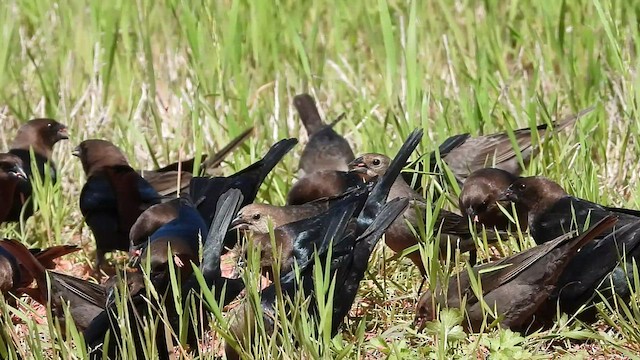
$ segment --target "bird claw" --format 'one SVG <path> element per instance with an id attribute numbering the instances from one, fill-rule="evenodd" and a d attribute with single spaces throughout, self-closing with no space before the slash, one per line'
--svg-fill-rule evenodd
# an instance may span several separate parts
<path id="1" fill-rule="evenodd" d="M 173 260 L 177 267 L 181 268 L 185 265 L 184 264 L 180 258 L 179 259 L 178 255 L 174 255 Z"/>

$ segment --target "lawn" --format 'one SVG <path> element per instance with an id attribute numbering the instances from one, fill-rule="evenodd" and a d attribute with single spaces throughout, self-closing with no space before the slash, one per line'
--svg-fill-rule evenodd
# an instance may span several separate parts
<path id="1" fill-rule="evenodd" d="M 255 134 L 223 164 L 222 173 L 229 175 L 259 159 L 275 141 L 296 136 L 301 142 L 266 179 L 257 198 L 262 202 L 284 204 L 287 192 L 296 179 L 298 159 L 307 137 L 292 103 L 293 95 L 308 92 L 316 98 L 322 115 L 328 120 L 347 115 L 335 128 L 348 139 L 356 153 L 379 152 L 393 156 L 408 134 L 417 126 L 426 129 L 418 153 L 429 153 L 450 135 L 467 132 L 476 135 L 527 127 L 559 119 L 594 105 L 596 110 L 578 121 L 575 127 L 546 142 L 524 174 L 548 176 L 578 197 L 613 206 L 640 208 L 638 162 L 640 151 L 637 105 L 640 98 L 640 26 L 640 1 L 565 0 L 561 1 L 375 0 L 300 1 L 172 0 L 160 1 L 4 0 L 0 8 L 0 149 L 6 149 L 20 123 L 35 117 L 52 117 L 70 127 L 70 140 L 59 143 L 54 156 L 63 181 L 35 189 L 39 211 L 25 223 L 2 225 L 0 234 L 37 247 L 69 243 L 82 245 L 83 251 L 64 259 L 58 269 L 85 277 L 93 261 L 94 241 L 79 212 L 78 197 L 85 179 L 81 164 L 70 152 L 80 141 L 91 138 L 107 138 L 122 148 L 134 168 L 151 168 L 195 155 L 214 152 L 251 125 Z M 640 309 L 603 303 L 598 324 L 583 324 L 565 314 L 553 329 L 524 336 L 496 327 L 470 336 L 461 331 L 458 313 L 446 312 L 423 333 L 411 327 L 421 279 L 418 270 L 406 259 L 391 258 L 392 252 L 380 245 L 370 260 L 370 268 L 348 320 L 338 337 L 311 336 L 313 326 L 300 314 L 284 320 L 277 342 L 265 336 L 249 352 L 257 358 L 424 358 L 585 358 L 634 357 L 640 350 Z M 83 358 L 82 341 L 72 329 L 67 333 L 41 317 L 44 312 L 25 299 L 17 310 L 2 306 L 4 328 L 24 358 Z M 227 335 L 224 313 L 212 317 L 213 328 L 196 353 L 187 354 L 178 346 L 177 358 L 216 358 Z M 526 234 L 516 234 L 498 247 L 504 255 L 534 244 Z M 458 186 L 444 183 L 445 194 L 436 205 L 455 210 Z M 421 250 L 434 274 L 441 272 L 427 236 Z M 257 275 L 246 272 L 245 279 L 254 287 L 247 296 L 256 297 Z M 429 181 L 428 192 L 438 192 L 438 187 Z"/>

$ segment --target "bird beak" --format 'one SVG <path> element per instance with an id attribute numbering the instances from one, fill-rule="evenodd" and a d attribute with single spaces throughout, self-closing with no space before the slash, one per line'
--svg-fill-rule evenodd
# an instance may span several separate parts
<path id="1" fill-rule="evenodd" d="M 233 219 L 230 225 L 230 229 L 228 230 L 244 230 L 248 229 L 248 225 L 244 220 L 241 215 L 239 215 L 234 219 Z"/>
<path id="2" fill-rule="evenodd" d="M 474 223 L 479 221 L 478 215 L 472 207 L 468 207 L 466 210 L 466 213 L 469 218 L 473 219 L 473 221 Z"/>
<path id="3" fill-rule="evenodd" d="M 354 160 L 348 164 L 349 172 L 359 174 L 366 174 L 368 170 L 367 166 L 366 165 L 362 160 L 363 159 L 359 158 Z"/>
<path id="4" fill-rule="evenodd" d="M 24 170 L 21 166 L 16 164 L 16 165 L 9 170 L 9 172 L 13 174 L 18 178 L 24 180 L 28 179 L 27 178 L 27 175 Z"/>
<path id="5" fill-rule="evenodd" d="M 58 131 L 58 135 L 59 139 L 69 139 L 69 135 L 67 126 L 62 125 Z"/>
<path id="6" fill-rule="evenodd" d="M 71 154 L 76 157 L 80 157 L 81 151 L 79 146 L 75 147 L 72 151 Z"/>
<path id="7" fill-rule="evenodd" d="M 517 199 L 517 197 L 509 187 L 508 189 L 501 193 L 497 199 L 497 201 L 516 201 Z"/>

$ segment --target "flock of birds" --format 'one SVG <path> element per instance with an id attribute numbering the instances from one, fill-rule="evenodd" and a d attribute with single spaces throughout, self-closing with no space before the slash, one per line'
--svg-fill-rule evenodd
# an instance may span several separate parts
<path id="1" fill-rule="evenodd" d="M 424 135 L 421 129 L 412 132 L 394 158 L 372 152 L 356 157 L 348 142 L 334 130 L 333 125 L 324 123 L 311 96 L 304 94 L 294 97 L 294 104 L 310 138 L 300 157 L 300 177 L 288 194 L 286 206 L 254 203 L 260 185 L 272 169 L 297 143 L 297 139 L 284 139 L 273 145 L 261 160 L 228 177 L 194 174 L 196 161 L 205 169 L 216 168 L 225 156 L 252 134 L 250 128 L 213 157 L 178 162 L 157 170 L 139 171 L 132 168 L 119 148 L 106 140 L 85 140 L 73 150 L 88 177 L 80 195 L 80 209 L 96 241 L 96 270 L 108 269 L 105 254 L 118 249 L 130 252 L 129 270 L 114 276 L 103 285 L 54 271 L 55 259 L 79 249 L 72 245 L 30 250 L 16 240 L 5 239 L 0 242 L 0 288 L 8 300 L 25 294 L 52 308 L 52 314 L 62 321 L 67 303 L 76 327 L 82 331 L 92 358 L 121 355 L 119 316 L 113 289 L 127 292 L 133 339 L 144 339 L 144 328 L 135 319 L 157 316 L 152 309 L 165 308 L 173 334 L 180 331 L 174 298 L 189 299 L 203 290 L 192 269 L 197 266 L 222 308 L 239 296 L 246 286 L 241 278 L 224 278 L 220 264 L 221 254 L 247 240 L 261 251 L 260 267 L 264 276 L 281 278 L 260 291 L 263 318 L 268 331 L 274 331 L 277 294 L 314 296 L 314 266 L 328 267 L 335 285 L 331 328 L 334 335 L 351 308 L 374 248 L 383 235 L 387 246 L 400 254 L 425 241 L 439 241 L 440 254 L 453 249 L 469 253 L 470 268 L 451 278 L 447 287 L 435 280 L 418 301 L 415 322 L 419 329 L 436 317 L 440 308 L 465 306 L 467 331 L 477 331 L 493 321 L 514 330 L 527 331 L 552 325 L 558 308 L 585 321 L 595 320 L 594 304 L 603 298 L 630 299 L 629 267 L 640 255 L 640 211 L 603 206 L 571 196 L 553 181 L 542 177 L 520 177 L 521 170 L 539 150 L 532 138 L 553 136 L 572 125 L 592 108 L 550 125 L 483 136 L 455 135 L 445 141 L 438 150 L 413 162 L 407 162 Z M 31 179 L 46 172 L 56 181 L 56 168 L 51 158 L 54 144 L 69 137 L 65 126 L 51 119 L 35 119 L 21 126 L 8 153 L 0 154 L 0 222 L 19 221 L 33 214 Z M 425 216 L 434 201 L 423 197 L 425 181 L 444 181 L 442 177 L 424 175 L 440 173 L 450 171 L 462 187 L 459 200 L 460 214 L 439 208 L 431 238 L 421 239 L 419 229 L 427 224 Z M 491 263 L 476 265 L 476 233 L 483 233 L 489 243 L 497 240 L 515 228 L 528 229 L 537 246 Z M 245 348 L 251 343 L 256 314 L 251 306 L 237 306 L 229 317 L 230 329 Z M 173 349 L 163 326 L 158 326 L 156 337 L 160 359 L 168 358 Z M 145 274 L 161 297 L 155 307 L 147 306 Z M 425 278 L 427 274 L 419 249 L 406 254 Z M 225 349 L 228 359 L 241 358 L 244 348 L 228 345 Z M 188 328 L 187 342 L 193 346 L 202 325 Z M 181 281 L 179 290 L 170 285 L 173 269 Z M 139 342 L 135 351 L 143 359 L 149 351 Z M 308 302 L 311 316 L 319 316 L 315 301 Z M 472 278 L 480 279 L 482 293 L 474 292 Z M 488 319 L 486 308 L 495 310 Z M 407 166 L 415 170 L 400 173 Z M 108 332 L 112 341 L 104 343 Z M 183 297 L 171 296 L 178 290 Z"/>

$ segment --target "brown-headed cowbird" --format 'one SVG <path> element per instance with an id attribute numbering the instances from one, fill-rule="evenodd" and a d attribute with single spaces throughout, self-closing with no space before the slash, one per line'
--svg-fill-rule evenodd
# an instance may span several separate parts
<path id="1" fill-rule="evenodd" d="M 231 224 L 232 228 L 260 235 L 268 234 L 270 225 L 274 229 L 283 225 L 315 216 L 328 209 L 330 205 L 330 201 L 315 201 L 315 202 L 299 205 L 293 205 L 279 206 L 255 203 L 244 206 L 239 212 Z"/>
<path id="2" fill-rule="evenodd" d="M 55 165 L 52 159 L 53 147 L 57 142 L 64 139 L 68 139 L 68 131 L 66 126 L 52 119 L 41 118 L 28 121 L 20 127 L 12 143 L 8 152 L 19 157 L 22 161 L 25 172 L 30 180 L 34 178 L 36 171 L 43 180 L 45 177 L 45 171 L 48 171 L 52 180 L 57 182 L 57 174 Z M 17 214 L 17 217 L 12 217 L 10 221 L 19 221 L 23 205 L 25 208 L 23 212 L 26 219 L 33 214 L 33 206 L 30 201 L 20 203 L 15 201 L 10 214 Z M 31 183 L 19 188 L 20 197 L 26 200 L 30 198 L 32 194 Z M 32 168 L 32 161 L 35 162 L 35 168 Z M 31 155 L 31 151 L 33 151 L 33 161 Z"/>
<path id="3" fill-rule="evenodd" d="M 203 246 L 203 256 L 200 269 L 207 287 L 214 287 L 217 298 L 221 296 L 222 289 L 225 288 L 225 298 L 220 301 L 223 306 L 237 296 L 244 286 L 241 279 L 223 279 L 220 267 L 220 257 L 223 241 L 229 225 L 242 201 L 242 193 L 236 189 L 230 189 L 218 198 L 205 200 L 217 202 L 216 212 Z M 145 324 L 139 320 L 145 317 L 155 318 L 167 314 L 170 325 L 177 334 L 180 330 L 179 316 L 173 303 L 172 289 L 167 278 L 153 270 L 168 270 L 173 261 L 167 259 L 167 247 L 165 243 L 164 248 L 164 261 L 158 262 L 163 256 L 159 253 L 152 253 L 150 279 L 156 291 L 164 297 L 166 302 L 158 303 L 152 298 L 153 307 L 149 307 L 146 299 L 145 282 L 141 271 L 128 274 L 127 284 L 129 299 L 129 308 L 131 323 L 130 333 L 136 338 L 149 330 L 144 328 Z M 117 342 L 121 335 L 117 319 L 125 314 L 118 314 L 119 310 L 114 299 L 108 299 L 105 311 L 98 315 L 84 332 L 85 338 L 92 358 L 100 359 L 104 351 L 111 358 L 115 358 L 122 351 Z M 176 200 L 180 202 L 178 217 L 158 229 L 150 239 L 149 247 L 163 240 L 172 240 L 176 237 L 187 237 L 186 241 L 168 242 L 172 245 L 177 245 L 176 249 L 183 249 L 183 244 L 190 248 L 189 242 L 202 234 L 202 219 L 187 197 Z M 190 309 L 188 294 L 192 291 L 200 292 L 200 284 L 193 274 L 183 278 L 181 289 L 176 289 L 183 293 L 184 309 Z M 160 342 L 157 349 L 159 358 L 168 360 L 170 344 L 166 344 L 164 326 L 159 326 L 156 333 L 150 335 Z M 181 258 L 182 265 L 176 263 L 176 268 L 182 268 L 181 275 L 190 274 L 191 264 L 186 262 L 200 263 L 196 251 L 196 258 Z M 103 348 L 104 337 L 109 330 L 113 340 L 108 350 Z M 141 343 L 136 344 L 135 352 L 139 356 L 145 356 L 144 349 L 147 344 Z M 196 346 L 195 342 L 194 329 L 189 328 L 187 339 L 190 344 Z M 156 248 L 146 250 L 155 252 Z M 161 312 L 160 307 L 166 309 Z"/>
<path id="4" fill-rule="evenodd" d="M 527 177 L 515 180 L 503 194 L 503 198 L 527 208 L 529 229 L 536 243 L 541 244 L 572 230 L 582 230 L 588 225 L 614 214 L 619 219 L 616 227 L 610 231 L 606 231 L 595 241 L 582 248 L 566 268 L 559 280 L 559 288 L 561 292 L 557 295 L 562 310 L 570 314 L 585 304 L 592 303 L 596 290 L 611 297 L 611 290 L 624 299 L 630 295 L 627 270 L 632 262 L 640 259 L 640 234 L 635 226 L 640 220 L 638 210 L 611 208 L 571 196 L 558 184 L 543 177 Z M 589 320 L 596 316 L 592 308 L 581 315 L 582 319 Z M 601 284 L 608 285 L 613 283 L 614 289 L 603 289 Z M 595 295 L 595 302 L 600 298 Z M 625 263 L 620 264 L 622 258 Z"/>
<path id="5" fill-rule="evenodd" d="M 141 176 L 151 184 L 160 195 L 168 197 L 175 197 L 180 193 L 189 191 L 188 186 L 194 174 L 195 157 L 188 160 L 176 162 L 155 170 L 144 170 L 140 171 Z M 226 157 L 234 150 L 250 137 L 253 132 L 253 126 L 236 137 L 228 144 L 216 153 L 210 156 L 203 155 L 200 159 L 200 173 L 196 173 L 196 175 L 211 171 L 219 166 Z"/>
<path id="6" fill-rule="evenodd" d="M 464 183 L 468 175 L 477 170 L 487 167 L 498 168 L 519 176 L 523 169 L 518 159 L 517 154 L 510 136 L 508 132 L 502 132 L 474 137 L 467 134 L 455 135 L 445 141 L 441 147 L 445 151 L 440 151 L 440 157 L 447 165 L 460 183 Z M 557 122 L 552 123 L 552 128 L 545 124 L 538 125 L 534 131 L 530 128 L 524 128 L 513 131 L 513 137 L 522 157 L 523 164 L 527 166 L 533 156 L 539 151 L 538 144 L 534 141 L 536 132 L 540 138 L 554 134 L 574 124 L 576 120 L 593 111 L 594 107 L 590 107 L 566 118 Z M 429 172 L 437 171 L 437 162 L 433 153 L 429 162 Z M 418 171 L 426 169 L 423 163 L 419 161 L 416 165 Z M 421 182 L 417 182 L 417 187 Z"/>
<path id="7" fill-rule="evenodd" d="M 461 212 L 469 217 L 473 222 L 482 224 L 490 228 L 494 227 L 502 230 L 506 230 L 515 225 L 509 219 L 501 210 L 498 204 L 511 213 L 511 207 L 508 201 L 498 201 L 504 191 L 519 177 L 501 169 L 491 168 L 486 168 L 475 171 L 469 175 L 462 188 L 459 199 L 459 207 Z M 522 231 L 527 228 L 527 209 L 523 206 L 516 206 L 516 217 Z"/>
<path id="8" fill-rule="evenodd" d="M 301 94 L 294 97 L 294 104 L 300 116 L 302 122 L 307 132 L 309 139 L 302 153 L 299 164 L 299 169 L 303 175 L 318 171 L 329 170 L 348 171 L 347 164 L 354 159 L 354 154 L 349 144 L 346 139 L 334 131 L 333 127 L 337 121 L 328 125 L 323 122 L 320 116 L 314 100 L 309 94 Z"/>
<path id="9" fill-rule="evenodd" d="M 334 284 L 332 323 L 332 335 L 336 334 L 341 323 L 352 305 L 360 283 L 365 273 L 370 255 L 375 245 L 387 228 L 404 210 L 408 203 L 407 199 L 398 199 L 387 202 L 387 197 L 392 186 L 402 167 L 422 137 L 422 130 L 416 130 L 409 137 L 390 166 L 388 173 L 381 178 L 373 188 L 356 219 L 354 228 L 344 222 L 348 217 L 338 215 L 333 218 L 337 224 L 326 229 L 317 252 L 320 257 L 320 263 L 314 266 L 323 266 L 326 262 L 327 243 L 333 240 L 333 247 L 330 273 Z M 296 259 L 299 265 L 301 283 L 298 282 L 294 270 L 283 274 L 278 285 L 271 285 L 262 291 L 260 304 L 263 312 L 264 323 L 269 333 L 273 332 L 275 328 L 274 320 L 275 316 L 277 293 L 282 292 L 285 296 L 292 297 L 296 291 L 303 291 L 306 296 L 317 296 L 313 291 L 314 287 L 312 259 L 314 251 Z M 255 322 L 255 314 L 252 308 L 245 302 L 244 306 L 237 307 L 230 320 L 230 329 L 243 346 L 248 346 Z M 239 351 L 226 343 L 225 352 L 228 359 L 240 359 Z M 314 316 L 318 315 L 314 306 L 315 302 L 312 298 L 310 311 Z M 303 238 L 308 236 L 302 232 L 298 235 Z"/>
<path id="10" fill-rule="evenodd" d="M 141 242 L 132 244 L 131 252 L 138 256 L 141 262 L 145 263 L 148 257 L 150 267 L 148 271 L 151 281 L 157 289 L 166 289 L 169 285 L 170 278 L 169 267 L 171 262 L 175 264 L 175 269 L 180 271 L 180 275 L 183 282 L 192 274 L 191 262 L 197 265 L 199 264 L 199 245 L 208 233 L 208 228 L 202 217 L 193 204 L 187 194 L 182 197 L 171 201 L 172 205 L 177 207 L 177 217 L 157 228 L 150 236 L 143 238 Z M 144 211 L 147 215 L 139 218 L 137 223 L 152 218 L 155 214 L 164 215 L 162 208 L 155 206 Z"/>
<path id="11" fill-rule="evenodd" d="M 80 208 L 87 224 L 93 232 L 96 242 L 96 271 L 102 268 L 105 253 L 115 250 L 129 251 L 129 232 L 141 213 L 149 207 L 160 202 L 160 196 L 136 171 L 132 169 L 124 155 L 117 146 L 107 141 L 93 139 L 84 141 L 74 149 L 73 155 L 79 157 L 82 163 L 87 179 L 80 196 Z"/>
<path id="12" fill-rule="evenodd" d="M 410 204 L 404 214 L 393 223 L 386 233 L 385 242 L 393 251 L 399 253 L 412 246 L 416 245 L 419 241 L 407 222 L 417 231 L 421 225 L 425 223 L 427 201 L 406 183 L 400 175 L 395 180 L 390 190 L 388 199 L 405 198 L 410 199 Z M 440 208 L 434 227 L 434 233 L 440 232 L 440 243 L 441 253 L 445 252 L 449 243 L 452 249 L 459 247 L 461 252 L 472 251 L 472 261 L 475 254 L 475 244 L 472 233 L 467 220 L 461 216 Z M 367 181 L 374 179 L 385 174 L 390 164 L 390 159 L 385 155 L 374 153 L 369 153 L 358 157 L 350 165 L 351 172 L 357 174 Z M 426 272 L 419 251 L 414 251 L 408 255 L 424 276 Z M 494 240 L 492 232 L 488 232 L 489 240 Z"/>
<path id="13" fill-rule="evenodd" d="M 292 187 L 287 195 L 287 204 L 292 205 L 298 205 L 305 204 L 318 199 L 329 197 L 337 196 L 345 192 L 350 188 L 360 185 L 362 181 L 358 176 L 348 172 L 332 170 L 324 170 L 310 173 L 299 179 Z"/>
<path id="14" fill-rule="evenodd" d="M 517 331 L 534 330 L 552 320 L 549 316 L 555 312 L 549 313 L 547 307 L 554 305 L 549 303 L 549 298 L 556 289 L 560 287 L 559 279 L 567 265 L 574 257 L 580 248 L 591 241 L 604 231 L 612 227 L 616 220 L 612 215 L 603 219 L 581 235 L 567 234 L 494 263 L 486 264 L 469 269 L 451 278 L 446 292 L 439 286 L 435 286 L 435 296 L 433 290 L 428 290 L 420 298 L 417 306 L 415 323 L 419 328 L 423 328 L 425 322 L 436 318 L 436 305 L 443 307 L 460 307 L 464 302 L 468 321 L 464 323 L 466 329 L 477 332 L 482 328 L 487 308 L 495 311 L 494 315 L 501 325 Z M 470 270 L 482 286 L 482 298 L 474 292 L 470 278 Z M 489 314 L 488 323 L 493 319 Z"/>
<path id="15" fill-rule="evenodd" d="M 191 180 L 190 189 L 190 195 L 196 205 L 198 210 L 202 215 L 206 223 L 211 223 L 217 208 L 217 201 L 223 193 L 230 189 L 234 188 L 240 190 L 243 196 L 242 207 L 253 202 L 261 185 L 267 176 L 275 166 L 297 143 L 297 139 L 282 139 L 272 146 L 262 159 L 242 170 L 228 177 L 216 177 L 212 178 L 200 177 L 195 177 Z M 228 233 L 225 242 L 225 246 L 230 248 L 234 246 L 237 241 L 237 233 Z"/>
<path id="16" fill-rule="evenodd" d="M 20 213 L 23 205 L 27 200 L 24 196 L 24 192 L 30 185 L 26 174 L 23 168 L 22 160 L 18 157 L 12 154 L 5 153 L 0 155 L 0 202 L 4 205 L 0 209 L 0 225 L 6 221 L 18 221 L 20 217 Z"/>
<path id="17" fill-rule="evenodd" d="M 42 250 L 38 249 L 29 250 L 17 240 L 9 239 L 0 240 L 0 290 L 4 293 L 11 291 L 16 291 L 19 293 L 29 293 L 28 287 L 35 279 L 38 283 L 38 286 L 46 285 L 46 281 L 43 276 L 45 269 L 55 267 L 54 259 L 80 250 L 78 247 L 70 245 L 56 246 Z"/>

